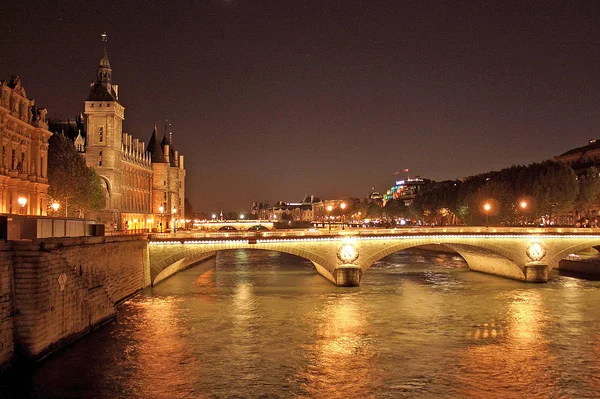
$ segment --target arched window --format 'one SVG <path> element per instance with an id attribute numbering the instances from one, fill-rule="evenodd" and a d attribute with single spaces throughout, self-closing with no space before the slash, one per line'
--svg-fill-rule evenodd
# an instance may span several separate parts
<path id="1" fill-rule="evenodd" d="M 103 160 L 102 161 L 103 154 L 102 156 L 102 151 L 99 151 L 98 158 L 98 166 L 100 167 L 102 166 L 102 162 Z"/>

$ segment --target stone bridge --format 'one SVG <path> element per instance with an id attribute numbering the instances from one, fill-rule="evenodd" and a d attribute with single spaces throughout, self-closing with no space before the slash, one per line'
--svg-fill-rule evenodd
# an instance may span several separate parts
<path id="1" fill-rule="evenodd" d="M 329 235 L 318 231 L 305 232 L 221 233 L 188 234 L 184 236 L 157 235 L 150 237 L 148 246 L 152 283 L 156 283 L 174 272 L 215 254 L 217 251 L 233 249 L 255 249 L 284 252 L 310 260 L 320 274 L 338 286 L 358 286 L 364 273 L 378 260 L 396 252 L 409 248 L 435 244 L 444 245 L 455 251 L 463 257 L 471 270 L 531 282 L 547 282 L 550 270 L 557 267 L 560 260 L 573 253 L 600 245 L 600 234 L 588 229 L 464 228 L 437 228 L 433 229 L 412 229 L 380 231 L 352 230 Z"/>

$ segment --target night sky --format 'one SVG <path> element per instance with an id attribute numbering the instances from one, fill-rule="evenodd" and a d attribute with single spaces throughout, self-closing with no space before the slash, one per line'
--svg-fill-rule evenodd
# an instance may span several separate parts
<path id="1" fill-rule="evenodd" d="M 162 130 L 166 118 L 172 123 L 174 144 L 186 158 L 187 194 L 195 211 L 248 210 L 253 201 L 299 201 L 307 193 L 323 198 L 366 197 L 373 187 L 384 192 L 398 177 L 393 173 L 409 167 L 410 174 L 438 180 L 459 178 L 505 167 L 548 159 L 600 136 L 600 2 L 562 2 L 478 2 L 278 0 L 130 1 L 102 1 L 18 1 L 2 3 L 0 18 L 0 80 L 19 73 L 28 96 L 49 109 L 49 118 L 74 117 L 81 112 L 102 53 L 101 32 L 108 33 L 108 53 L 125 115 L 124 130 L 148 143 L 155 119 Z"/>

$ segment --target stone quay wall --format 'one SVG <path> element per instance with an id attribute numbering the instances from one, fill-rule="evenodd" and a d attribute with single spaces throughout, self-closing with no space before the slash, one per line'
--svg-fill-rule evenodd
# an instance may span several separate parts
<path id="1" fill-rule="evenodd" d="M 9 242 L 0 247 L 0 367 L 7 365 L 18 355 L 31 359 L 38 359 L 80 336 L 113 317 L 116 313 L 116 304 L 151 284 L 146 236 L 113 236 L 109 237 L 85 237 Z"/>
<path id="2" fill-rule="evenodd" d="M 14 355 L 14 344 L 13 335 L 14 331 L 13 318 L 13 265 L 11 252 L 9 252 L 10 244 L 2 243 L 0 246 L 0 373 L 4 367 L 10 363 Z"/>

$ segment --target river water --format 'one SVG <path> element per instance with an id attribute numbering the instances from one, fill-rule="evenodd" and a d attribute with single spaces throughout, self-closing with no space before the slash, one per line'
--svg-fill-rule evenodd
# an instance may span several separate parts
<path id="1" fill-rule="evenodd" d="M 34 370 L 6 377 L 0 381 L 0 397 L 65 398 L 458 398 L 600 398 L 600 282 L 557 276 L 548 284 L 533 285 L 469 271 L 462 258 L 451 255 L 402 251 L 383 259 L 365 273 L 360 288 L 338 288 L 316 273 L 310 261 L 275 252 L 237 250 L 221 252 L 216 259 L 178 274 L 124 303 L 119 309 L 117 320 L 90 334 L 62 352 L 38 364 Z"/>

